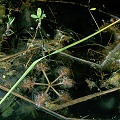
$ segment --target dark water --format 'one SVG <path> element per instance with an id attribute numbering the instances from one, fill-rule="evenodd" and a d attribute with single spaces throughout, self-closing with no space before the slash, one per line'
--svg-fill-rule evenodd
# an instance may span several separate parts
<path id="1" fill-rule="evenodd" d="M 56 18 L 57 23 L 55 24 L 47 21 L 47 20 L 43 22 L 45 25 L 45 29 L 53 38 L 54 31 L 57 27 L 61 27 L 61 26 L 72 30 L 78 33 L 78 36 L 82 38 L 96 31 L 97 29 L 96 25 L 91 16 L 87 7 L 77 5 L 60 3 L 42 3 L 38 2 L 38 6 L 43 8 L 49 19 L 53 15 L 49 14 L 49 5 L 55 14 L 55 18 L 52 19 L 55 20 Z M 60 113 L 65 113 L 65 116 L 71 117 L 81 118 L 85 116 L 86 116 L 88 117 L 86 118 L 104 120 L 102 119 L 109 120 L 119 120 L 120 118 L 120 92 L 118 91 L 112 93 L 95 98 L 79 104 L 68 107 L 68 109 L 63 111 L 61 109 Z M 25 119 L 34 120 L 39 120 L 37 119 L 44 120 L 57 120 L 57 118 L 53 117 L 50 115 L 46 113 L 39 110 L 37 110 L 35 106 L 24 101 L 19 99 L 14 98 L 10 98 L 10 101 L 7 102 L 0 108 L 1 116 L 0 115 L 0 120 L 27 120 Z M 93 69 L 89 66 L 84 65 L 74 61 L 75 62 L 71 62 L 72 69 L 74 76 L 75 82 L 76 82 L 74 87 L 70 91 L 71 95 L 74 99 L 96 92 L 99 90 L 95 89 L 90 91 L 87 85 L 84 81 L 88 78 L 97 79 L 93 74 L 95 74 Z M 117 15 L 119 16 L 120 10 L 119 5 L 118 7 L 117 1 L 107 1 L 101 0 L 93 1 L 91 0 L 91 4 L 90 2 L 91 7 L 95 7 L 99 9 L 99 8 L 106 12 Z M 98 11 L 91 11 L 100 27 L 103 23 L 103 19 L 105 21 L 109 21 L 111 17 Z M 89 57 L 86 58 L 86 51 L 87 47 L 83 48 L 85 49 L 79 48 L 73 48 L 74 53 L 73 54 L 78 57 L 82 55 L 82 58 L 85 59 L 89 60 Z M 88 5 L 88 1 L 81 1 L 81 4 L 78 0 L 77 3 L 80 4 Z M 5 95 L 5 92 L 1 91 L 0 92 L 0 97 L 4 97 L 2 96 Z M 16 78 L 17 80 L 21 76 L 14 77 L 12 82 L 14 83 Z M 0 76 L 1 78 L 3 76 L 1 74 L 5 72 L 2 69 L 0 72 Z M 97 36 L 98 40 L 100 40 L 99 36 Z M 0 77 L 0 83 L 2 81 Z M 105 41 L 101 42 L 104 43 Z M 32 25 L 32 23 L 29 24 Z M 93 60 L 92 57 L 91 60 Z M 1 110 L 2 109 L 1 108 L 5 108 Z"/>

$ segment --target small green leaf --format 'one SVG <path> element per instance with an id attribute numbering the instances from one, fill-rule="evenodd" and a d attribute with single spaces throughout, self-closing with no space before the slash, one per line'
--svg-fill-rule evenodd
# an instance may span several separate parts
<path id="1" fill-rule="evenodd" d="M 92 8 L 89 10 L 96 10 L 96 8 Z"/>
<path id="2" fill-rule="evenodd" d="M 36 19 L 37 17 L 38 19 L 38 16 L 34 14 L 32 14 L 31 17 Z"/>
<path id="3" fill-rule="evenodd" d="M 46 14 L 42 14 L 41 19 L 42 19 L 46 17 Z"/>
<path id="4" fill-rule="evenodd" d="M 10 25 L 14 22 L 15 18 L 14 16 L 12 19 L 11 17 Z"/>
<path id="5" fill-rule="evenodd" d="M 7 24 L 12 25 L 13 21 L 14 23 L 15 17 L 10 17 L 12 16 L 8 15 L 8 20 Z"/>
<path id="6" fill-rule="evenodd" d="M 42 13 L 42 12 L 41 8 L 38 8 L 37 10 L 37 14 L 38 18 L 40 18 Z"/>

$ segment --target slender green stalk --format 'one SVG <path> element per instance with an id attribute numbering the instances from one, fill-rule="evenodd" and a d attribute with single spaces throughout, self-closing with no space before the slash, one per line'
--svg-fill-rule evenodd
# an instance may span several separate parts
<path id="1" fill-rule="evenodd" d="M 113 23 L 98 31 L 82 39 L 67 46 L 57 50 L 48 55 L 44 56 L 41 58 L 33 62 L 31 65 L 20 78 L 13 86 L 9 91 L 2 99 L 0 102 L 1 105 L 5 100 L 12 92 L 20 83 L 20 82 L 24 81 L 23 80 L 26 76 L 33 68 L 37 63 L 45 58 L 54 54 L 56 54 L 65 50 L 80 43 L 85 41 L 94 36 L 100 33 L 106 29 L 119 22 L 120 20 L 119 18 L 118 20 Z"/>
<path id="2" fill-rule="evenodd" d="M 100 33 L 110 27 L 114 25 L 119 22 L 120 22 L 120 19 L 118 19 L 118 20 L 109 25 L 102 29 L 84 38 L 69 45 L 57 50 L 52 53 L 53 54 L 55 54 L 63 51 L 67 49 L 80 43 L 85 41 L 94 36 Z"/>

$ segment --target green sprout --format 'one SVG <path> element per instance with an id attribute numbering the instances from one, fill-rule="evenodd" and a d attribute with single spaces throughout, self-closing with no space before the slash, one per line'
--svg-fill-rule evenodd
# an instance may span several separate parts
<path id="1" fill-rule="evenodd" d="M 36 32 L 34 38 L 35 39 L 39 28 L 39 30 L 40 34 L 42 39 L 43 39 L 42 34 L 40 28 L 41 30 L 41 20 L 45 18 L 46 16 L 46 14 L 42 13 L 42 12 L 41 8 L 38 8 L 37 11 L 37 15 L 33 14 L 32 13 L 31 17 L 37 20 L 35 21 L 38 21 L 38 24 L 36 28 Z"/>
<path id="2" fill-rule="evenodd" d="M 12 23 L 14 22 L 15 18 L 16 17 L 10 17 L 12 16 L 8 15 L 8 22 L 6 23 L 7 25 L 6 32 L 5 30 L 5 35 L 3 36 L 10 36 L 15 33 L 11 30 Z"/>
<path id="3" fill-rule="evenodd" d="M 10 17 L 12 16 L 8 15 L 8 19 L 7 26 L 7 30 L 9 30 L 12 25 L 13 21 L 14 23 L 15 17 Z"/>
<path id="4" fill-rule="evenodd" d="M 38 8 L 37 11 L 37 15 L 33 14 L 32 13 L 31 17 L 36 19 L 38 20 L 41 20 L 45 18 L 46 16 L 46 14 L 42 13 L 42 12 L 41 8 Z"/>
<path id="5" fill-rule="evenodd" d="M 38 30 L 39 30 L 40 35 L 42 40 L 43 40 L 43 45 L 42 46 L 44 49 L 44 42 L 41 30 L 41 24 L 42 18 L 43 20 L 46 16 L 47 15 L 43 13 L 40 7 L 39 9 L 38 7 L 37 11 L 37 15 L 33 14 L 32 13 L 31 17 L 37 20 L 35 21 L 38 21 L 38 25 L 37 25 L 35 34 L 33 40 L 35 40 Z M 42 52 L 44 56 L 43 50 L 42 48 Z"/>
<path id="6" fill-rule="evenodd" d="M 33 14 L 32 13 L 31 17 L 37 20 L 35 21 L 38 21 L 38 25 L 36 29 L 40 28 L 41 26 L 41 20 L 45 18 L 46 16 L 46 14 L 42 13 L 42 12 L 41 8 L 38 8 L 37 11 L 37 15 Z"/>

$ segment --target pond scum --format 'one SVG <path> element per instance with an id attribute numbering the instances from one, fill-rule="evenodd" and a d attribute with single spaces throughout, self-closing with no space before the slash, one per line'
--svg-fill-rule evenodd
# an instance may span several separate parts
<path id="1" fill-rule="evenodd" d="M 13 115 L 16 115 L 14 119 L 19 120 L 25 119 L 27 115 L 28 116 L 33 118 L 46 119 L 49 117 L 44 114 L 40 111 L 47 113 L 56 118 L 66 120 L 79 120 L 82 118 L 92 119 L 95 118 L 100 118 L 100 116 L 96 117 L 91 117 L 86 111 L 82 117 L 78 117 L 81 113 L 78 115 L 73 112 L 69 106 L 75 107 L 76 104 L 98 97 L 112 92 L 120 90 L 120 34 L 119 23 L 113 26 L 102 32 L 102 34 L 109 37 L 109 40 L 105 40 L 105 42 L 100 44 L 100 42 L 96 41 L 95 38 L 96 37 L 92 38 L 86 42 L 82 43 L 82 45 L 71 48 L 57 54 L 48 57 L 44 59 L 38 63 L 36 65 L 25 78 L 9 97 L 0 105 L 1 119 L 5 119 L 9 118 Z M 23 11 L 27 11 L 30 18 L 31 19 L 28 7 L 33 6 L 27 1 L 21 3 L 21 10 L 19 6 L 17 9 L 10 9 L 8 17 L 4 16 L 0 16 L 1 18 L 0 23 L 4 25 L 3 19 L 8 19 L 6 28 L 1 29 L 4 33 L 1 35 L 0 48 L 0 99 L 6 94 L 25 71 L 30 65 L 33 62 L 37 59 L 43 56 L 48 55 L 54 51 L 64 47 L 80 39 L 80 35 L 69 29 L 65 27 L 60 27 L 56 29 L 52 38 L 51 39 L 42 26 L 44 26 L 40 20 L 36 21 L 39 23 L 38 24 L 35 31 L 31 25 L 29 30 L 26 28 L 18 35 L 16 28 L 16 23 L 15 19 L 14 12 L 18 13 Z M 105 21 L 100 28 L 101 29 L 105 27 L 111 23 Z M 32 15 L 37 19 L 42 15 L 37 12 L 38 16 Z M 117 112 L 120 113 L 120 104 L 118 104 Z M 59 110 L 59 115 L 58 113 L 57 110 Z M 4 11 L 1 12 L 5 14 Z M 51 117 L 50 119 L 55 119 Z"/>

